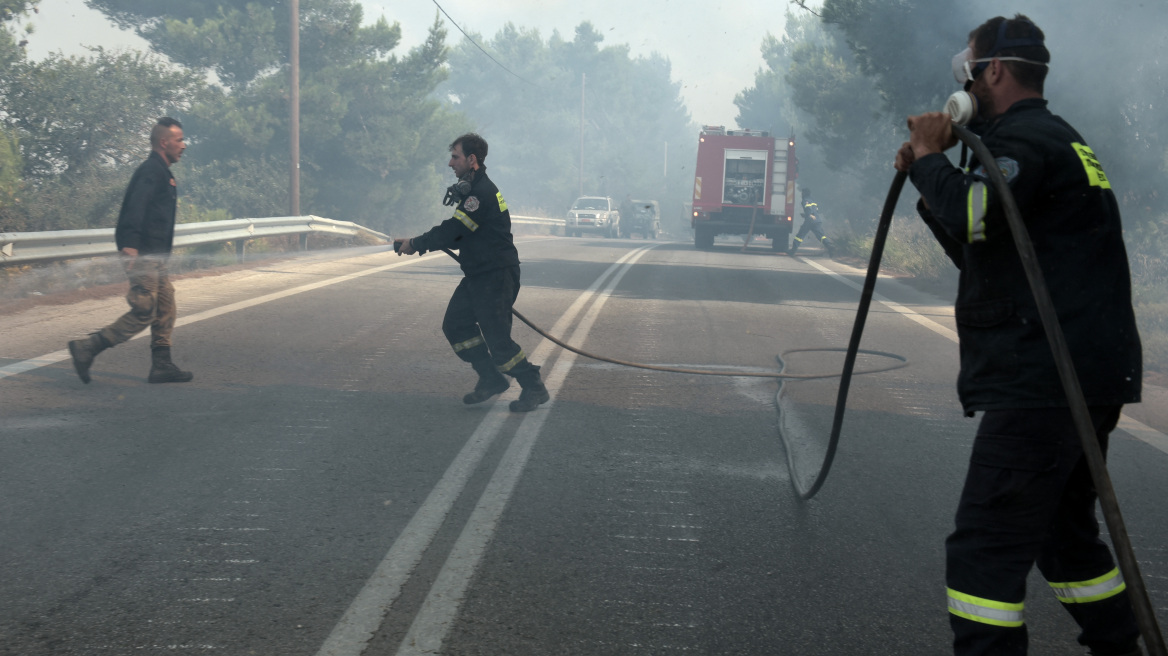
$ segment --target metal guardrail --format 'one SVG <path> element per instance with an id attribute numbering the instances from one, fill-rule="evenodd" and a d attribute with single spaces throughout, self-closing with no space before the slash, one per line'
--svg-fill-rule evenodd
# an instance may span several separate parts
<path id="1" fill-rule="evenodd" d="M 312 216 L 293 217 L 247 218 L 208 222 L 179 224 L 175 226 L 174 247 L 183 247 L 232 241 L 237 242 L 237 254 L 242 255 L 246 240 L 272 236 L 302 235 L 302 244 L 308 233 L 318 233 L 355 236 L 362 234 L 388 241 L 388 236 L 353 223 Z M 116 254 L 115 229 L 97 229 L 14 233 L 0 233 L 0 264 L 75 259 L 106 256 Z"/>
<path id="2" fill-rule="evenodd" d="M 566 223 L 565 219 L 553 219 L 537 217 L 511 215 L 511 222 L 514 224 L 529 225 L 540 225 L 554 227 L 563 227 Z"/>
<path id="3" fill-rule="evenodd" d="M 237 254 L 242 259 L 245 245 L 248 240 L 266 237 L 301 235 L 301 249 L 306 247 L 307 235 L 311 233 L 354 236 L 363 235 L 389 241 L 389 236 L 351 222 L 339 221 L 310 215 L 297 217 L 246 218 L 198 223 L 180 223 L 175 226 L 174 248 L 235 241 Z M 116 255 L 115 232 L 113 228 L 97 229 L 14 233 L 0 233 L 0 264 L 75 259 Z M 513 215 L 511 223 L 525 225 L 563 226 L 565 220 Z"/>

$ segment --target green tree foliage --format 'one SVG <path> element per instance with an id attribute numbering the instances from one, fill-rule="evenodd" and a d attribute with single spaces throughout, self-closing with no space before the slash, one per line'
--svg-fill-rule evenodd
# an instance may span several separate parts
<path id="1" fill-rule="evenodd" d="M 112 225 L 126 180 L 135 165 L 149 153 L 148 132 L 158 116 L 180 113 L 189 106 L 200 84 L 197 74 L 177 69 L 157 57 L 139 53 L 106 51 L 98 48 L 89 57 L 50 56 L 41 62 L 31 62 L 22 57 L 0 73 L 0 97 L 3 109 L 3 124 L 19 138 L 25 182 L 22 206 L 28 230 L 85 228 Z"/>
<path id="2" fill-rule="evenodd" d="M 1162 109 L 1168 102 L 1168 44 L 1155 26 L 1168 22 L 1168 5 L 1161 3 L 1098 4 L 1082 0 L 1027 0 L 1015 6 L 990 8 L 947 0 L 824 0 L 819 17 L 799 8 L 788 16 L 784 38 L 767 37 L 762 46 L 767 65 L 756 76 L 755 85 L 738 95 L 739 123 L 766 120 L 788 123 L 817 149 L 801 151 L 801 178 L 826 191 L 854 174 L 860 182 L 856 196 L 872 208 L 863 214 L 874 217 L 890 176 L 896 147 L 907 137 L 906 116 L 941 108 L 946 97 L 958 88 L 950 73 L 949 59 L 967 44 L 969 32 L 994 14 L 1025 12 L 1045 30 L 1053 61 L 1045 92 L 1053 112 L 1064 116 L 1086 136 L 1109 172 L 1129 226 L 1151 221 L 1168 211 L 1168 200 L 1161 190 L 1168 150 L 1168 130 Z M 1097 47 L 1099 34 L 1129 35 L 1107 48 Z M 833 203 L 820 196 L 830 219 Z"/>
<path id="3" fill-rule="evenodd" d="M 840 28 L 839 36 L 846 42 L 861 72 L 874 81 L 888 114 L 898 118 L 940 108 L 955 86 L 949 64 L 953 55 L 965 47 L 969 31 L 990 16 L 979 17 L 982 11 L 957 0 L 825 0 L 821 13 L 823 22 Z"/>
<path id="4" fill-rule="evenodd" d="M 7 123 L 20 134 L 27 175 L 41 180 L 98 166 L 123 166 L 140 161 L 150 150 L 146 136 L 158 116 L 181 112 L 189 107 L 199 86 L 198 77 L 193 73 L 177 69 L 150 55 L 131 52 L 111 52 L 96 47 L 90 57 L 66 57 L 55 54 L 39 62 L 23 61 L 3 75 L 2 85 Z"/>
<path id="5" fill-rule="evenodd" d="M 797 139 L 800 187 L 815 188 L 829 226 L 838 229 L 841 219 L 862 230 L 879 209 L 877 200 L 888 180 L 874 172 L 887 170 L 890 153 L 901 143 L 873 80 L 861 71 L 839 29 L 805 12 L 787 15 L 786 32 L 780 39 L 767 34 L 761 47 L 765 66 L 756 73 L 755 85 L 738 94 L 734 101 L 739 110 L 736 120 L 740 127 L 788 126 Z"/>
<path id="6" fill-rule="evenodd" d="M 151 44 L 152 49 L 192 68 L 213 71 L 226 86 L 236 89 L 245 86 L 262 72 L 282 63 L 288 50 L 289 3 L 269 0 L 255 1 L 228 0 L 221 2 L 190 0 L 86 0 L 89 6 L 104 13 L 123 29 L 131 29 Z M 312 7 L 307 7 L 307 14 L 313 14 Z"/>
<path id="7" fill-rule="evenodd" d="M 474 36 L 499 64 L 492 60 L 465 38 L 451 54 L 451 78 L 440 89 L 475 125 L 492 146 L 487 163 L 514 210 L 560 216 L 580 192 L 581 108 L 583 94 L 583 193 L 660 200 L 665 220 L 679 214 L 692 186 L 697 131 L 680 97 L 680 83 L 672 81 L 670 62 L 659 55 L 631 58 L 628 45 L 601 46 L 603 38 L 588 21 L 579 25 L 570 41 L 555 33 L 545 42 L 537 31 L 508 24 L 486 43 Z"/>
<path id="8" fill-rule="evenodd" d="M 0 221 L 5 229 L 36 230 L 80 228 L 112 225 L 129 170 L 148 152 L 148 132 L 156 117 L 188 107 L 200 82 L 197 75 L 179 70 L 157 57 L 136 53 L 110 52 L 97 48 L 87 57 L 50 56 L 41 62 L 29 62 L 13 31 L 20 17 L 38 4 L 33 0 L 0 0 L 0 145 Z"/>
<path id="9" fill-rule="evenodd" d="M 9 136 L 5 131 L 0 130 L 0 232 L 10 232 L 23 230 L 25 226 L 22 212 L 19 206 L 20 199 L 19 194 L 22 184 L 23 163 L 21 159 L 17 141 Z"/>
<path id="10" fill-rule="evenodd" d="M 0 23 L 5 23 L 24 15 L 38 5 L 41 0 L 0 0 Z"/>
<path id="11" fill-rule="evenodd" d="M 445 32 L 436 21 L 424 43 L 402 58 L 392 54 L 400 40 L 400 28 L 381 19 L 363 27 L 361 5 L 355 0 L 302 0 L 300 17 L 301 163 L 301 211 L 361 223 L 381 230 L 418 228 L 440 217 L 441 167 L 447 159 L 446 144 L 467 125 L 432 97 L 433 88 L 446 76 Z M 223 208 L 238 216 L 270 216 L 288 212 L 289 102 L 288 75 L 289 14 L 287 2 L 244 2 L 236 0 L 88 0 L 90 4 L 124 26 L 132 26 L 158 50 L 184 66 L 216 75 L 222 84 L 207 89 L 184 119 L 192 143 L 184 160 L 190 167 L 189 190 L 198 206 Z"/>

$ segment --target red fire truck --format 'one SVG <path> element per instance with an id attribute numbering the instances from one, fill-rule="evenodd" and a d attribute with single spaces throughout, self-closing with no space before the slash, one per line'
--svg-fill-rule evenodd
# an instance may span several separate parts
<path id="1" fill-rule="evenodd" d="M 691 224 L 694 230 L 695 248 L 710 249 L 717 235 L 764 235 L 772 240 L 772 250 L 788 252 L 794 216 L 795 181 L 797 176 L 794 138 L 777 139 L 765 131 L 729 130 L 722 126 L 704 126 L 700 134 L 696 161 Z"/>

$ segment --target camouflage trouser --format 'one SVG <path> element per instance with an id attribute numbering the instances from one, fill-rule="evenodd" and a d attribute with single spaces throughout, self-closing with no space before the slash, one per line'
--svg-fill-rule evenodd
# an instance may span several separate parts
<path id="1" fill-rule="evenodd" d="M 166 256 L 145 255 L 134 258 L 127 267 L 130 288 L 126 297 L 131 309 L 116 321 L 101 330 L 101 335 L 111 346 L 125 342 L 147 327 L 151 328 L 151 347 L 171 347 L 171 338 L 177 315 L 173 286 L 170 282 L 166 266 Z"/>

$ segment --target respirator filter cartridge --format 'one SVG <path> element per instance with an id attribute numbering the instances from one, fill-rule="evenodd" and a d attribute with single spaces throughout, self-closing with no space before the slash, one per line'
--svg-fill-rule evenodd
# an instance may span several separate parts
<path id="1" fill-rule="evenodd" d="M 965 126 L 969 124 L 977 114 L 978 104 L 976 98 L 971 94 L 965 91 L 958 91 L 951 95 L 945 104 L 944 111 L 950 115 L 953 122 L 958 125 Z"/>

